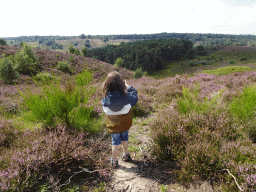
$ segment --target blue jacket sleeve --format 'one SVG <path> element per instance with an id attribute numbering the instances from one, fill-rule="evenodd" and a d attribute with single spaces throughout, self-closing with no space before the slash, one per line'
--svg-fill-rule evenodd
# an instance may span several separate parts
<path id="1" fill-rule="evenodd" d="M 137 93 L 136 89 L 131 86 L 128 86 L 127 89 L 127 94 L 130 100 L 131 107 L 132 106 L 133 106 L 137 103 L 138 99 Z"/>

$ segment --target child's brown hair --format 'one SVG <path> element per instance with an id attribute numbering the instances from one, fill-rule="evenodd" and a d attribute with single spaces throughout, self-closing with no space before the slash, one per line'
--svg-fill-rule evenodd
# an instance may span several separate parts
<path id="1" fill-rule="evenodd" d="M 126 86 L 124 81 L 120 74 L 116 71 L 112 71 L 114 72 L 110 72 L 107 77 L 103 85 L 103 93 L 104 97 L 106 97 L 109 91 L 110 92 L 119 91 L 124 95 L 126 95 L 127 91 L 126 93 Z"/>

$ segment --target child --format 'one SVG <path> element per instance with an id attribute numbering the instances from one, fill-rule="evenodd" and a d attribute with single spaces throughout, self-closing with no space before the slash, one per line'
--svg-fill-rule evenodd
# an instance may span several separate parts
<path id="1" fill-rule="evenodd" d="M 131 86 L 128 86 L 121 76 L 118 72 L 114 71 L 114 72 L 109 73 L 103 85 L 103 93 L 104 97 L 102 101 L 103 110 L 106 114 L 106 123 L 108 132 L 111 133 L 112 143 L 112 164 L 113 168 L 117 168 L 118 164 L 118 158 L 117 160 L 118 152 L 118 147 L 122 142 L 123 146 L 123 161 L 130 161 L 131 159 L 130 155 L 128 152 L 128 130 L 132 124 L 132 116 L 131 107 L 135 105 L 138 100 L 137 93 L 136 89 Z"/>

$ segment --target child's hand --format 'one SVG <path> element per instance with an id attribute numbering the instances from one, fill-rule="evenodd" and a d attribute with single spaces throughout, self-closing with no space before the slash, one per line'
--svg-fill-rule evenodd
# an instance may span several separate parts
<path id="1" fill-rule="evenodd" d="M 128 86 L 125 79 L 125 86 L 128 87 L 129 85 Z"/>

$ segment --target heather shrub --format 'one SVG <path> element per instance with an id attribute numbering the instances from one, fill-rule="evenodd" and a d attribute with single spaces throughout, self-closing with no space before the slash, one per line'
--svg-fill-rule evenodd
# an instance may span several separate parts
<path id="1" fill-rule="evenodd" d="M 219 150 L 218 146 L 213 142 L 209 142 L 206 137 L 205 139 L 191 143 L 186 146 L 185 154 L 186 154 L 185 158 L 180 162 L 182 168 L 180 176 L 180 180 L 184 182 L 192 181 L 194 177 L 195 178 L 205 181 L 206 180 L 211 181 L 215 181 L 215 182 L 221 179 L 222 179 L 222 175 L 221 171 L 223 168 L 220 157 Z"/>
<path id="2" fill-rule="evenodd" d="M 232 142 L 227 142 L 223 144 L 221 149 L 220 150 L 222 161 L 225 168 L 229 170 L 237 179 L 239 184 L 245 192 L 246 191 L 255 191 L 256 187 L 256 179 L 255 181 L 256 174 L 255 159 L 256 149 L 249 140 L 238 140 L 240 141 Z M 228 174 L 227 173 L 225 177 L 227 183 L 230 183 L 230 186 L 225 186 L 226 190 L 228 191 L 232 191 L 237 190 L 237 187 L 232 177 L 228 176 Z"/>
<path id="3" fill-rule="evenodd" d="M 72 69 L 70 65 L 67 61 L 58 61 L 58 64 L 57 69 L 62 71 L 66 73 L 72 73 Z"/>
<path id="4" fill-rule="evenodd" d="M 54 131 L 46 132 L 43 130 L 26 131 L 19 139 L 21 147 L 14 150 L 8 156 L 4 156 L 1 160 L 0 167 L 0 187 L 1 191 L 9 190 L 12 191 L 38 191 L 43 185 L 47 186 L 48 190 L 55 191 L 62 191 L 64 187 L 59 187 L 63 184 L 76 172 L 81 171 L 80 173 L 74 176 L 73 180 L 96 178 L 108 178 L 108 165 L 101 160 L 102 157 L 106 158 L 106 147 L 100 142 L 91 141 L 86 134 L 82 133 L 72 132 L 64 127 L 59 127 Z M 89 173 L 86 171 L 82 172 L 83 170 L 94 171 L 94 173 Z"/>
<path id="5" fill-rule="evenodd" d="M 230 112 L 235 116 L 245 125 L 249 123 L 254 117 L 255 119 L 256 103 L 256 86 L 249 86 L 243 89 L 243 90 L 238 96 L 234 97 L 230 103 Z"/>
<path id="6" fill-rule="evenodd" d="M 243 182 L 242 184 L 244 189 L 247 191 L 253 192 L 256 191 L 256 169 L 255 162 L 253 163 L 246 163 L 242 165 L 238 166 L 237 172 L 237 176 L 238 174 L 239 178 L 242 178 Z"/>
<path id="7" fill-rule="evenodd" d="M 256 143 L 256 126 L 255 122 L 253 123 L 251 124 L 253 125 L 249 125 L 247 129 L 248 130 L 248 134 L 253 143 Z"/>
<path id="8" fill-rule="evenodd" d="M 3 120 L 1 121 L 0 122 L 0 147 L 10 147 L 15 140 L 20 136 L 20 131 L 17 130 L 11 121 Z"/>
<path id="9" fill-rule="evenodd" d="M 8 116 L 8 115 L 17 114 L 19 110 L 19 108 L 17 104 L 13 102 L 9 101 L 6 101 L 3 105 L 2 104 L 4 111 L 2 114 L 4 114 Z"/>
<path id="10" fill-rule="evenodd" d="M 40 68 L 40 67 L 38 59 L 31 47 L 31 46 L 25 43 L 22 44 L 22 49 L 18 51 L 15 55 L 15 70 L 16 70 L 20 73 L 29 75 L 34 74 L 41 69 Z"/>
<path id="11" fill-rule="evenodd" d="M 3 57 L 1 58 L 0 59 L 0 78 L 4 80 L 7 84 L 13 84 L 15 80 L 19 78 L 19 74 L 15 71 L 13 62 L 12 61 L 10 57 Z"/>
<path id="12" fill-rule="evenodd" d="M 152 122 L 151 130 L 150 134 L 153 140 L 153 144 L 154 154 L 158 156 L 159 158 L 169 160 L 178 160 L 183 157 L 182 156 L 187 142 L 187 134 L 184 130 L 182 126 L 182 121 L 177 114 L 168 111 L 168 115 L 162 114 Z"/>
<path id="13" fill-rule="evenodd" d="M 36 119 L 41 122 L 46 126 L 55 126 L 59 122 L 65 123 L 69 126 L 73 126 L 77 124 L 76 123 L 77 116 L 83 118 L 84 128 L 91 122 L 90 114 L 91 114 L 93 107 L 88 107 L 87 104 L 88 98 L 92 95 L 95 90 L 87 86 L 88 87 L 76 85 L 76 82 L 72 80 L 67 80 L 63 86 L 61 85 L 60 81 L 55 81 L 45 82 L 40 91 L 39 89 L 40 94 L 35 94 L 29 89 L 24 93 L 19 92 L 24 100 L 24 104 L 30 111 L 26 114 L 32 119 Z"/>
<path id="14" fill-rule="evenodd" d="M 144 95 L 140 94 L 138 94 L 138 101 L 135 106 L 132 107 L 132 113 L 134 117 L 142 117 L 147 115 L 153 112 L 154 111 L 152 105 L 152 99 Z"/>
<path id="15" fill-rule="evenodd" d="M 150 133 L 153 140 L 152 145 L 153 151 L 159 158 L 167 160 L 175 160 L 180 163 L 181 169 L 179 172 L 179 180 L 186 184 L 192 181 L 203 181 L 205 180 L 216 183 L 228 180 L 228 175 L 223 175 L 222 169 L 229 168 L 225 163 L 223 159 L 229 161 L 230 158 L 234 159 L 232 151 L 223 151 L 222 148 L 230 142 L 236 142 L 242 137 L 242 133 L 238 130 L 225 106 L 217 105 L 204 113 L 199 113 L 192 111 L 187 114 L 178 114 L 178 111 L 171 109 L 162 111 L 152 123 L 151 127 L 152 129 Z M 228 157 L 223 155 L 229 154 L 231 155 Z M 238 163 L 241 159 L 237 159 Z"/>

